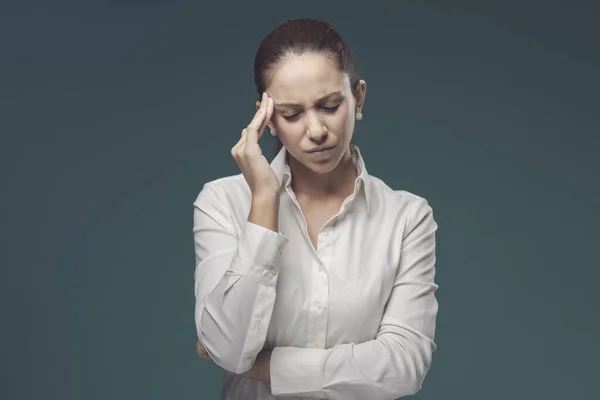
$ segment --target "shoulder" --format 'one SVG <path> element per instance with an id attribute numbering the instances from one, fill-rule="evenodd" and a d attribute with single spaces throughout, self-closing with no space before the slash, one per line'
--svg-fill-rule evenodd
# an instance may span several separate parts
<path id="1" fill-rule="evenodd" d="M 244 200 L 250 198 L 250 190 L 246 181 L 241 173 L 240 174 L 227 176 L 210 181 L 204 183 L 200 191 L 193 202 L 196 207 L 212 205 L 217 205 L 224 206 L 228 204 L 234 206 Z"/>
<path id="2" fill-rule="evenodd" d="M 369 175 L 371 182 L 372 196 L 388 208 L 390 208 L 396 211 L 410 211 L 419 208 L 427 207 L 431 208 L 427 199 L 422 196 L 410 191 L 403 189 L 396 189 L 392 188 L 381 179 L 373 175 Z"/>
<path id="3" fill-rule="evenodd" d="M 376 206 L 377 210 L 384 214 L 386 218 L 391 218 L 404 227 L 421 223 L 428 219 L 432 225 L 436 225 L 433 219 L 433 210 L 429 202 L 425 197 L 410 191 L 403 189 L 396 189 L 392 188 L 382 180 L 376 176 L 369 175 L 371 182 L 371 199 Z"/>

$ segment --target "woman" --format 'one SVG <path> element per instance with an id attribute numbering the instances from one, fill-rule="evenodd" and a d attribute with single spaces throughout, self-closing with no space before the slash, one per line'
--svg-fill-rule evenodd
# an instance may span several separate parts
<path id="1" fill-rule="evenodd" d="M 273 30 L 261 43 L 255 59 L 255 81 L 261 100 L 256 103 L 257 112 L 231 151 L 242 173 L 206 183 L 194 203 L 196 327 L 199 339 L 197 352 L 226 370 L 222 399 L 273 399 L 279 396 L 299 398 L 356 399 L 393 399 L 418 392 L 431 364 L 438 304 L 435 297 L 435 233 L 437 226 L 427 201 L 406 191 L 393 190 L 377 178 L 368 174 L 359 148 L 351 143 L 356 119 L 361 120 L 367 84 L 359 79 L 349 50 L 335 30 L 327 23 L 307 19 L 289 21 Z M 269 165 L 257 143 L 266 126 L 278 140 L 277 155 Z"/>

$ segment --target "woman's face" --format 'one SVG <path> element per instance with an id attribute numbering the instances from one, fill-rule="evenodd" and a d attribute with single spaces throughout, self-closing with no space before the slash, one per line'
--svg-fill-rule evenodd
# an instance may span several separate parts
<path id="1" fill-rule="evenodd" d="M 356 100 L 351 91 L 349 77 L 338 69 L 333 61 L 320 54 L 309 53 L 299 56 L 288 56 L 277 65 L 266 92 L 274 100 L 275 108 L 270 124 L 276 129 L 278 136 L 290 155 L 307 168 L 318 173 L 327 173 L 334 169 L 349 150 L 355 124 L 355 111 L 362 108 L 367 85 L 362 80 L 360 98 Z M 329 149 L 322 152 L 312 152 L 317 148 L 328 147 Z"/>

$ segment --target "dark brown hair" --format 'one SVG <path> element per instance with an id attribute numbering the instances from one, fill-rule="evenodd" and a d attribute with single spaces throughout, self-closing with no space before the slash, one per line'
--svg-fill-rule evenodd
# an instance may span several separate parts
<path id="1" fill-rule="evenodd" d="M 324 55 L 334 61 L 340 70 L 348 75 L 353 95 L 357 98 L 360 92 L 360 86 L 359 77 L 356 71 L 354 61 L 350 50 L 336 30 L 328 23 L 312 19 L 291 19 L 277 27 L 264 38 L 260 44 L 254 60 L 254 78 L 257 91 L 260 98 L 268 85 L 278 63 L 287 55 L 300 55 L 311 52 Z M 282 147 L 281 141 L 276 136 L 275 153 L 276 155 Z"/>

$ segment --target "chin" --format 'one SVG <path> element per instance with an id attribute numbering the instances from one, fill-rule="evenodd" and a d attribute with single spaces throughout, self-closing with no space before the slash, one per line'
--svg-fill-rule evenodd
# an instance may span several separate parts
<path id="1" fill-rule="evenodd" d="M 312 159 L 309 155 L 306 160 L 303 164 L 309 169 L 315 173 L 324 174 L 328 173 L 332 171 L 336 168 L 340 161 L 340 157 L 335 156 L 330 158 L 316 161 Z"/>
<path id="2" fill-rule="evenodd" d="M 336 167 L 330 164 L 326 164 L 328 165 L 312 165 L 308 166 L 311 171 L 318 174 L 326 174 L 334 170 L 335 168 Z"/>

